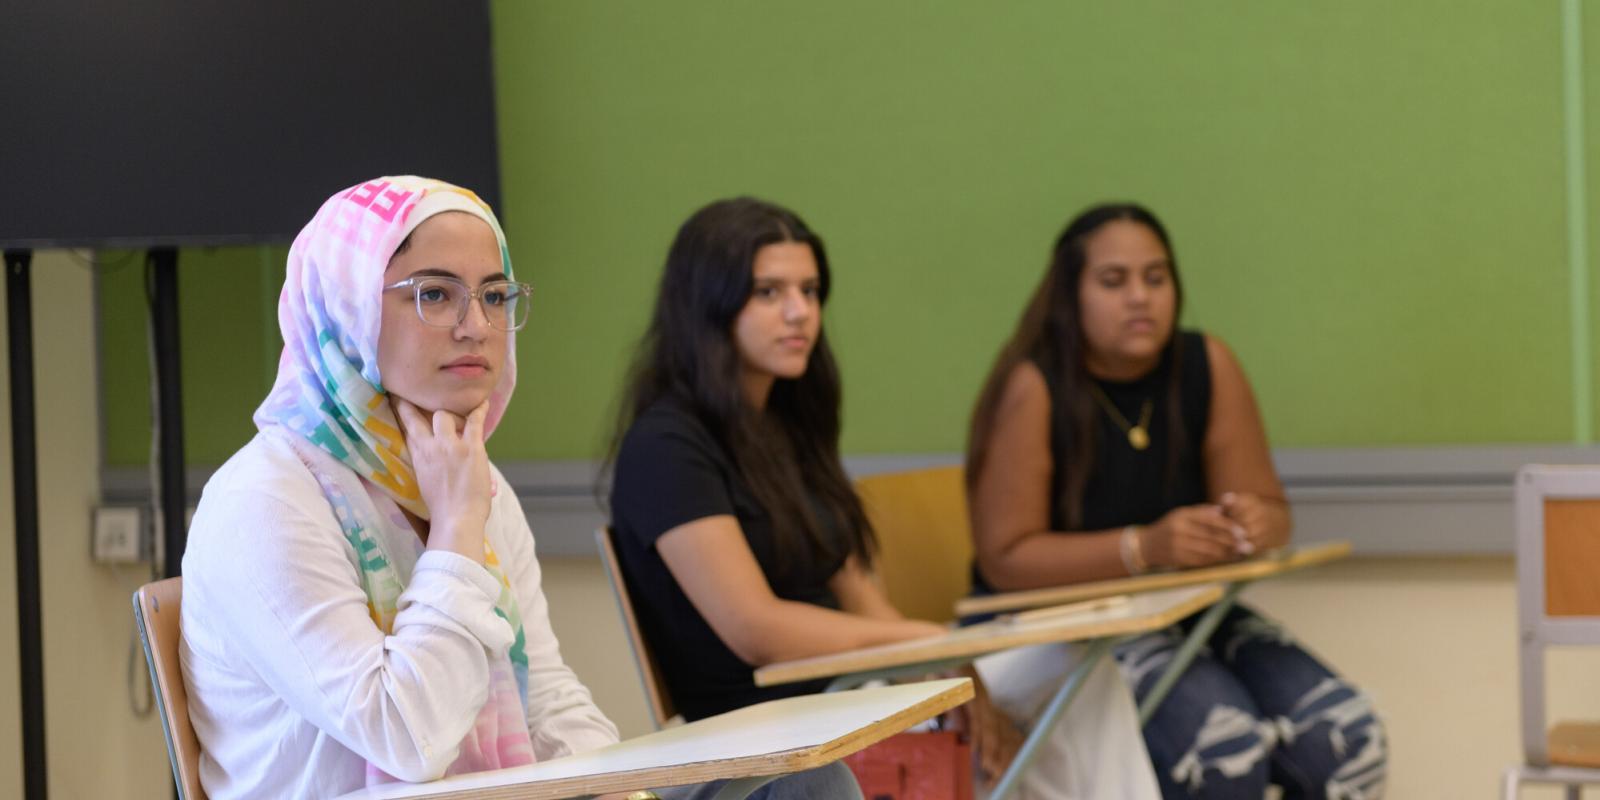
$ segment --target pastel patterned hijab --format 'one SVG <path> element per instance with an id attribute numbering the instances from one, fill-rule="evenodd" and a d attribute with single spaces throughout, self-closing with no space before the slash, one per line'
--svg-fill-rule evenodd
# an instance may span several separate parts
<path id="1" fill-rule="evenodd" d="M 438 212 L 461 211 L 480 218 L 493 229 L 501 250 L 504 275 L 513 275 L 503 233 L 490 208 L 472 192 L 440 181 L 404 175 L 376 179 L 334 194 L 300 233 L 289 251 L 285 284 L 279 302 L 279 324 L 285 343 L 274 388 L 253 416 L 259 428 L 279 426 L 295 433 L 296 450 L 312 447 L 351 470 L 360 481 L 329 467 L 328 459 L 301 457 L 313 472 L 359 562 L 361 582 L 373 620 L 385 634 L 392 634 L 399 599 L 424 548 L 400 509 L 428 518 L 401 430 L 379 375 L 377 355 L 385 271 L 395 250 L 418 225 Z M 486 536 L 484 565 L 501 586 L 495 611 L 511 625 L 515 641 L 505 652 L 491 652 L 489 697 L 447 775 L 533 763 L 534 758 L 526 719 L 528 664 L 520 609 L 499 561 Z M 516 380 L 513 340 L 484 420 L 486 438 L 502 417 Z M 370 785 L 393 780 L 369 762 L 366 776 Z"/>
<path id="2" fill-rule="evenodd" d="M 502 254 L 503 272 L 511 280 L 512 267 L 502 230 L 490 208 L 471 191 L 432 179 L 404 176 L 372 180 L 333 195 L 297 237 L 289 252 L 286 278 L 279 305 L 279 324 L 285 343 L 274 388 L 255 414 L 256 425 L 279 424 L 302 435 L 390 495 L 400 506 L 425 519 L 430 516 L 418 490 L 398 422 L 380 380 L 377 352 L 385 271 L 394 252 L 419 224 L 435 214 L 454 210 L 478 216 L 493 229 Z M 486 437 L 498 425 L 516 383 L 514 339 L 508 343 L 506 362 L 490 398 L 485 424 Z"/>

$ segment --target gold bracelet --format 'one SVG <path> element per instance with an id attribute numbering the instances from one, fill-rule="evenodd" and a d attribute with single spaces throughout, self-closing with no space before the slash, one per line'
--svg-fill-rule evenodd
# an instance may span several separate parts
<path id="1" fill-rule="evenodd" d="M 624 800 L 660 800 L 659 796 L 652 791 L 646 790 L 642 790 L 631 793 Z"/>

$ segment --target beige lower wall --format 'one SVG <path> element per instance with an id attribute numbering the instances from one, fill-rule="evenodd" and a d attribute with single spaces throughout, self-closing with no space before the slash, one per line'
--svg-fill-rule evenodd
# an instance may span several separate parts
<path id="1" fill-rule="evenodd" d="M 1520 759 L 1515 619 L 1515 576 L 1510 558 L 1483 559 L 1357 560 L 1252 588 L 1246 600 L 1288 624 L 1304 642 L 1373 695 L 1391 738 L 1391 798 L 1498 798 L 1498 780 L 1504 767 Z M 1600 649 L 1552 652 L 1548 673 L 1551 718 L 1600 718 Z M 1558 797 L 1554 789 L 1525 789 L 1524 797 Z"/>
<path id="2" fill-rule="evenodd" d="M 1517 674 L 1514 633 L 1515 581 L 1510 558 L 1430 558 L 1426 559 L 1357 559 L 1257 585 L 1246 592 L 1245 601 L 1286 623 L 1304 643 L 1374 696 L 1391 740 L 1390 798 L 1451 800 L 1498 797 L 1502 769 L 1519 759 Z M 597 561 L 586 559 L 545 559 L 544 567 L 553 620 L 567 659 L 595 694 L 596 700 L 629 736 L 650 730 L 645 703 L 605 579 Z M 1600 650 L 1553 653 L 1549 672 L 1552 708 L 1562 716 L 1600 718 Z M 1524 789 L 1524 798 L 1554 798 L 1561 795 L 1548 786 Z"/>
<path id="3" fill-rule="evenodd" d="M 138 718 L 130 708 L 128 668 L 132 630 L 130 594 L 142 580 L 138 569 L 129 568 L 121 575 L 89 559 L 89 514 L 97 496 L 99 463 L 92 274 L 80 261 L 57 251 L 34 256 L 32 271 L 37 425 L 42 625 L 49 794 L 52 798 L 147 798 L 164 796 L 170 781 L 159 725 L 153 716 Z M 1 483 L 0 558 L 0 695 L 0 797 L 20 797 L 22 792 L 14 520 L 13 514 L 9 391 L 0 410 Z M 145 681 L 141 654 L 133 677 Z"/>
<path id="4" fill-rule="evenodd" d="M 18 611 L 16 589 L 15 529 L 13 487 L 14 478 L 11 454 L 11 437 L 9 377 L 6 377 L 6 392 L 0 392 L 0 609 L 4 610 L 0 615 L 0 797 L 21 797 L 23 784 L 20 721 L 18 646 Z M 8 344 L 7 307 L 3 283 L 0 283 L 0 348 Z"/>

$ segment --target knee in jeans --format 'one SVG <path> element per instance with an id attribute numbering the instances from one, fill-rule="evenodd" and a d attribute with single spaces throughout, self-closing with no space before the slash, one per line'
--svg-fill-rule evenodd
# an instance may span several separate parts
<path id="1" fill-rule="evenodd" d="M 1226 630 L 1226 635 L 1221 644 L 1220 655 L 1225 662 L 1232 662 L 1236 660 L 1242 647 L 1254 644 L 1267 644 L 1279 646 L 1291 646 L 1295 644 L 1293 636 L 1280 623 L 1256 614 L 1252 613 L 1241 617 Z"/>
<path id="2" fill-rule="evenodd" d="M 1225 797 L 1260 796 L 1268 783 L 1269 757 L 1277 743 L 1276 726 L 1234 706 L 1219 704 L 1212 707 L 1189 749 L 1172 765 L 1169 777 L 1172 782 L 1186 788 L 1193 797 Z"/>
<path id="3" fill-rule="evenodd" d="M 1118 647 L 1115 656 L 1130 687 L 1142 692 L 1165 670 L 1183 641 L 1181 636 L 1172 629 L 1166 629 L 1141 636 Z"/>
<path id="4" fill-rule="evenodd" d="M 1292 764 L 1294 772 L 1305 776 L 1308 793 L 1336 800 L 1360 800 L 1382 796 L 1386 777 L 1387 751 L 1383 727 L 1374 710 L 1370 698 L 1337 678 L 1324 681 L 1298 703 L 1289 717 L 1278 720 L 1286 746 L 1283 757 Z"/>
<path id="5" fill-rule="evenodd" d="M 824 800 L 860 800 L 862 796 L 860 788 L 854 776 L 845 764 L 841 761 L 799 773 L 792 774 L 769 785 L 770 789 L 765 800 L 797 800 L 801 798 Z"/>

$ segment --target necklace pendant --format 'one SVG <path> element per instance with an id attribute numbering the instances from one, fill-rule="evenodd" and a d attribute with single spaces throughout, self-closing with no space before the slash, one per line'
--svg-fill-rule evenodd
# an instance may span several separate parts
<path id="1" fill-rule="evenodd" d="M 1149 435 L 1143 426 L 1133 426 L 1127 432 L 1128 442 L 1133 449 L 1140 451 L 1147 449 L 1150 443 Z"/>

